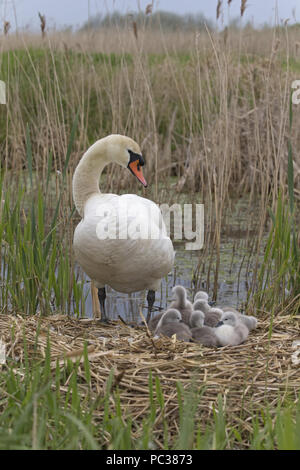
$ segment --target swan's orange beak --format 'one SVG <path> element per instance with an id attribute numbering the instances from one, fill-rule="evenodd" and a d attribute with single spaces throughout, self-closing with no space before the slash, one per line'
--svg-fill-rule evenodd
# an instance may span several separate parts
<path id="1" fill-rule="evenodd" d="M 128 167 L 130 170 L 137 178 L 143 185 L 145 187 L 147 187 L 147 183 L 143 175 L 139 160 L 134 160 L 128 164 Z"/>

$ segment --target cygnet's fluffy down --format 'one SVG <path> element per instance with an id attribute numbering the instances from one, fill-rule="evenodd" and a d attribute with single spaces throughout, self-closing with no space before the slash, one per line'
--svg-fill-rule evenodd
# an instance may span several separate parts
<path id="1" fill-rule="evenodd" d="M 183 341 L 189 341 L 193 337 L 189 328 L 186 324 L 182 322 L 182 318 L 180 312 L 175 309 L 168 309 L 162 316 L 156 328 L 155 332 L 155 336 L 166 336 L 170 337 L 176 334 L 176 339 Z"/>
<path id="2" fill-rule="evenodd" d="M 210 307 L 208 303 L 203 299 L 202 301 L 201 299 L 196 301 L 193 305 L 193 309 L 194 311 L 199 310 L 203 312 L 205 316 L 204 323 L 205 326 L 214 327 L 217 325 L 220 320 L 223 313 L 223 311 L 222 310 L 218 308 L 214 308 Z"/>
<path id="3" fill-rule="evenodd" d="M 198 291 L 195 295 L 194 299 L 194 303 L 197 300 L 206 300 L 208 302 L 209 297 L 207 293 L 204 291 Z"/>
<path id="4" fill-rule="evenodd" d="M 224 312 L 219 323 L 215 329 L 215 333 L 221 346 L 232 345 L 238 345 L 244 342 L 248 335 L 249 331 L 247 327 L 240 321 L 239 317 L 236 313 L 232 312 Z"/>
<path id="5" fill-rule="evenodd" d="M 194 311 L 191 316 L 191 329 L 192 337 L 194 341 L 202 344 L 209 347 L 215 347 L 219 346 L 219 342 L 214 329 L 206 326 L 204 326 L 205 314 L 201 311 Z"/>
<path id="6" fill-rule="evenodd" d="M 155 331 L 160 320 L 162 316 L 165 312 L 161 312 L 157 314 L 148 322 L 148 327 L 151 332 L 153 332 Z"/>
<path id="7" fill-rule="evenodd" d="M 180 285 L 174 287 L 172 291 L 175 296 L 175 300 L 171 301 L 170 308 L 179 310 L 181 314 L 182 318 L 182 320 L 185 324 L 189 325 L 190 319 L 193 309 L 192 303 L 187 299 L 187 294 L 186 289 L 182 286 L 178 286 Z"/>
<path id="8" fill-rule="evenodd" d="M 242 315 L 239 318 L 242 323 L 247 327 L 249 331 L 251 331 L 257 327 L 257 320 L 254 316 Z"/>
<path id="9" fill-rule="evenodd" d="M 231 307 L 224 307 L 223 310 L 225 312 L 232 312 L 238 315 L 239 318 L 242 323 L 247 327 L 249 331 L 251 331 L 257 327 L 257 319 L 253 316 L 244 315 L 235 309 Z"/>

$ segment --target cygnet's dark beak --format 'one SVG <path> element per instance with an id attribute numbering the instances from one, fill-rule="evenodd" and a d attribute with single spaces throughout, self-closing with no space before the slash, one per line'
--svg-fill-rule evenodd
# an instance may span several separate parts
<path id="1" fill-rule="evenodd" d="M 216 301 L 208 301 L 208 305 L 212 307 L 216 304 Z"/>
<path id="2" fill-rule="evenodd" d="M 217 327 L 221 326 L 225 323 L 223 321 L 219 321 L 216 326 Z"/>

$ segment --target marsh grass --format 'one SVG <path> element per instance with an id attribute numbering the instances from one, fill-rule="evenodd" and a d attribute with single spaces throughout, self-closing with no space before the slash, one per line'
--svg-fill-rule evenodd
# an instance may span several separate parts
<path id="1" fill-rule="evenodd" d="M 278 311 L 287 299 L 295 297 L 299 294 L 300 281 L 299 276 L 299 251 L 297 243 L 298 236 L 295 232 L 295 222 L 293 214 L 290 211 L 289 206 L 284 200 L 281 194 L 279 195 L 275 215 L 270 210 L 270 215 L 272 222 L 271 228 L 266 245 L 266 249 L 263 261 L 259 272 L 258 293 L 256 299 L 258 307 L 264 306 L 267 310 L 271 310 L 274 305 Z M 297 311 L 297 303 L 294 310 Z"/>
<path id="2" fill-rule="evenodd" d="M 95 428 L 91 422 L 93 407 L 88 399 L 82 404 L 77 391 L 77 379 L 76 372 L 78 365 L 71 363 L 66 363 L 65 368 L 57 367 L 52 377 L 50 371 L 50 349 L 47 349 L 44 365 L 37 361 L 31 363 L 29 368 L 28 352 L 24 346 L 25 361 L 28 365 L 25 369 L 20 368 L 17 375 L 14 371 L 15 364 L 11 364 L 6 371 L 1 373 L 1 388 L 4 392 L 4 402 L 2 399 L 1 408 L 0 445 L 2 449 L 80 449 L 95 449 L 99 447 L 94 437 L 96 433 Z M 61 396 L 60 387 L 67 376 L 70 380 L 65 397 Z M 88 413 L 87 403 L 91 407 Z M 55 386 L 55 393 L 52 392 Z"/>
<path id="3" fill-rule="evenodd" d="M 26 152 L 28 173 L 27 184 L 22 183 L 23 174 L 15 175 L 12 187 L 6 185 L 7 173 L 2 172 L 0 178 L 1 216 L 0 224 L 1 264 L 1 278 L 2 282 L 1 295 L 2 311 L 6 310 L 28 314 L 34 314 L 39 312 L 45 315 L 58 310 L 79 316 L 84 314 L 84 307 L 83 284 L 75 273 L 72 255 L 71 241 L 68 226 L 73 213 L 73 206 L 68 209 L 62 207 L 64 199 L 64 188 L 68 163 L 76 130 L 77 118 L 75 118 L 65 158 L 65 164 L 54 196 L 50 194 L 49 183 L 52 178 L 49 166 L 45 186 L 40 180 L 38 172 L 33 171 L 32 159 L 32 149 L 28 127 L 26 134 Z M 45 203 L 51 196 L 55 205 Z"/>
<path id="4" fill-rule="evenodd" d="M 286 299 L 290 300 L 298 296 L 300 292 L 300 278 L 299 263 L 300 259 L 299 240 L 299 232 L 297 228 L 299 221 L 296 213 L 294 179 L 294 164 L 292 144 L 290 138 L 287 143 L 288 145 L 288 191 L 286 197 L 280 190 L 275 206 L 275 213 L 270 208 L 269 213 L 271 220 L 271 226 L 265 248 L 264 258 L 259 271 L 258 288 L 258 293 L 255 298 L 255 301 L 258 306 L 270 311 L 279 311 L 285 303 Z M 290 131 L 292 130 L 293 116 L 292 102 L 290 100 Z M 297 313 L 299 310 L 299 302 L 295 302 L 291 311 Z"/>

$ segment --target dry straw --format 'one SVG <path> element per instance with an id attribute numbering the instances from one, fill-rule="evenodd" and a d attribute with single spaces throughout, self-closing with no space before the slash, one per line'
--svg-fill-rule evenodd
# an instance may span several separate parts
<path id="1" fill-rule="evenodd" d="M 217 398 L 220 393 L 226 406 L 226 419 L 231 427 L 242 427 L 246 434 L 252 431 L 252 419 L 255 414 L 270 405 L 273 410 L 286 399 L 296 400 L 299 392 L 299 368 L 292 362 L 292 356 L 295 352 L 293 345 L 300 333 L 299 322 L 282 312 L 282 316 L 275 316 L 271 338 L 269 338 L 269 319 L 259 321 L 258 328 L 250 335 L 245 343 L 239 346 L 214 349 L 205 348 L 198 344 L 179 342 L 172 338 L 161 338 L 154 341 L 143 326 L 130 326 L 120 322 L 104 325 L 94 320 L 85 319 L 77 320 L 60 315 L 56 315 L 46 318 L 35 316 L 30 317 L 6 315 L 0 315 L 0 328 L 2 340 L 6 343 L 7 358 L 11 358 L 21 364 L 24 359 L 24 333 L 25 335 L 29 358 L 37 360 L 45 358 L 48 334 L 50 338 L 51 350 L 51 366 L 54 373 L 57 359 L 62 366 L 66 359 L 80 360 L 78 375 L 81 379 L 79 386 L 79 392 L 84 399 L 89 388 L 85 378 L 83 353 L 85 340 L 90 364 L 91 392 L 96 397 L 104 395 L 106 385 L 110 372 L 114 371 L 114 387 L 118 388 L 123 409 L 133 418 L 134 422 L 141 422 L 149 413 L 149 373 L 159 378 L 164 396 L 165 404 L 164 417 L 168 423 L 170 436 L 176 436 L 179 424 L 179 415 L 176 383 L 180 381 L 185 390 L 189 389 L 192 384 L 198 388 L 204 387 L 204 393 L 198 406 L 195 418 L 199 425 L 204 428 L 211 421 L 214 405 L 217 409 Z M 163 426 L 161 413 L 156 418 L 154 430 L 155 442 L 158 447 L 163 446 Z M 104 410 L 100 408 L 94 411 L 94 420 L 101 422 Z M 61 386 L 61 393 L 67 393 L 67 383 Z M 15 366 L 15 374 L 21 373 L 21 369 Z M 242 442 L 240 447 L 247 448 L 247 442 Z M 37 340 L 37 327 L 40 333 Z M 13 338 L 10 331 L 14 331 Z"/>

